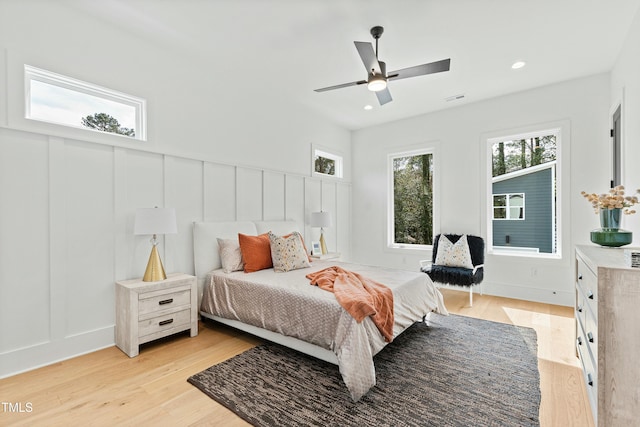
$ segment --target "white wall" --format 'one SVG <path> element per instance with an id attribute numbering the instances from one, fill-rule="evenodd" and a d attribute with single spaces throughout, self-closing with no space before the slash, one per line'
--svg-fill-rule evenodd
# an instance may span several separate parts
<path id="1" fill-rule="evenodd" d="M 640 168 L 637 163 L 640 158 L 640 56 L 638 52 L 640 48 L 640 11 L 636 15 L 624 45 L 612 73 L 611 86 L 611 108 L 621 104 L 622 121 L 623 165 L 622 183 L 630 190 L 640 189 Z M 625 217 L 624 228 L 634 232 L 634 246 L 640 246 L 640 215 L 637 214 L 629 217 Z"/>
<path id="2" fill-rule="evenodd" d="M 329 248 L 350 256 L 350 133 L 298 105 L 287 105 L 276 99 L 263 99 L 249 88 L 233 86 L 216 75 L 234 70 L 213 68 L 209 61 L 166 47 L 160 47 L 62 4 L 41 1 L 35 6 L 30 2 L 0 2 L 0 202 L 0 377 L 114 344 L 114 281 L 142 276 L 150 251 L 149 237 L 132 235 L 135 210 L 139 207 L 168 206 L 177 208 L 179 234 L 163 237 L 160 249 L 166 271 L 193 273 L 191 222 L 195 220 L 296 220 L 305 233 L 306 241 L 318 240 L 320 230 L 308 228 L 310 212 L 322 209 L 333 213 L 335 226 L 326 230 Z M 69 131 L 25 120 L 22 67 L 25 63 L 148 99 L 148 142 L 139 142 L 112 135 L 99 135 L 85 130 Z M 345 180 L 322 180 L 311 176 L 311 146 L 315 144 L 344 153 Z M 117 55 L 104 52 L 116 48 Z"/>
<path id="3" fill-rule="evenodd" d="M 348 131 L 323 119 L 304 105 L 296 105 L 274 95 L 271 87 L 265 89 L 262 79 L 245 77 L 259 75 L 259 70 L 236 69 L 232 56 L 243 53 L 243 40 L 231 42 L 223 32 L 218 40 L 210 40 L 211 44 L 218 46 L 214 55 L 199 55 L 194 45 L 189 51 L 172 42 L 167 28 L 154 28 L 140 16 L 141 26 L 148 25 L 147 31 L 160 33 L 156 40 L 128 30 L 127 26 L 115 26 L 100 18 L 100 7 L 79 2 L 19 1 L 1 1 L 0 6 L 0 73 L 3 95 L 9 96 L 9 104 L 0 106 L 0 125 L 51 134 L 57 132 L 42 124 L 24 119 L 23 64 L 27 64 L 146 99 L 148 108 L 148 142 L 127 145 L 141 145 L 147 149 L 206 159 L 217 162 L 262 167 L 304 175 L 311 174 L 311 143 L 337 150 L 345 155 L 345 180 L 350 181 L 350 135 Z M 104 140 L 96 136 L 81 136 L 74 132 L 75 139 Z M 268 63 L 263 66 L 276 67 L 278 63 Z"/>
<path id="4" fill-rule="evenodd" d="M 486 173 L 481 159 L 485 136 L 522 128 L 534 128 L 539 124 L 565 122 L 569 126 L 571 153 L 563 162 L 568 181 L 565 186 L 565 204 L 562 208 L 563 224 L 567 229 L 562 260 L 535 259 L 520 257 L 488 256 L 486 260 L 484 289 L 487 293 L 568 305 L 572 304 L 573 294 L 573 244 L 589 242 L 589 231 L 598 225 L 590 207 L 580 194 L 581 189 L 590 190 L 597 183 L 608 182 L 607 139 L 609 100 L 609 75 L 597 75 L 463 106 L 354 132 L 352 141 L 353 175 L 353 252 L 355 261 L 416 270 L 420 259 L 431 259 L 430 252 L 393 252 L 387 249 L 385 239 L 387 194 L 387 155 L 403 147 L 435 142 L 439 144 L 441 174 L 440 189 L 440 232 L 460 232 L 482 235 L 484 227 L 482 220 L 486 207 L 481 195 Z"/>

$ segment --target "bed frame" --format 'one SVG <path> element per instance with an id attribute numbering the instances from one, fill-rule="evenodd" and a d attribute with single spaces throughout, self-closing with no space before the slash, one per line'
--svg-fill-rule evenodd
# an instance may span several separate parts
<path id="1" fill-rule="evenodd" d="M 199 297 L 198 301 L 200 305 L 207 274 L 212 270 L 221 268 L 220 259 L 218 249 L 217 238 L 237 238 L 238 233 L 253 235 L 261 234 L 271 231 L 275 234 L 280 235 L 287 234 L 293 231 L 301 231 L 296 221 L 263 221 L 257 222 L 241 221 L 239 222 L 194 222 L 193 227 L 194 259 L 195 272 L 198 281 Z M 223 318 L 200 311 L 201 316 L 276 343 L 333 364 L 338 364 L 337 358 L 332 351 L 298 339 L 241 322 L 236 320 Z"/>

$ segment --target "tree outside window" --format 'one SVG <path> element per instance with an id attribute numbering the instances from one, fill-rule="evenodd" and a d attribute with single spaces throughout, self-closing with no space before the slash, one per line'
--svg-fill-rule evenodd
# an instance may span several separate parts
<path id="1" fill-rule="evenodd" d="M 433 241 L 433 153 L 423 153 L 415 155 L 397 156 L 392 157 L 393 185 L 393 244 L 422 245 L 431 245 Z"/>

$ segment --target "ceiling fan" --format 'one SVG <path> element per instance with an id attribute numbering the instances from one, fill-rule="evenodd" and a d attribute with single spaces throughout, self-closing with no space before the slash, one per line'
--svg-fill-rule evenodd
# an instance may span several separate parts
<path id="1" fill-rule="evenodd" d="M 357 50 L 367 71 L 368 75 L 367 79 L 318 89 L 315 89 L 316 92 L 321 92 L 353 86 L 367 84 L 368 89 L 375 92 L 381 106 L 393 100 L 387 86 L 388 81 L 396 80 L 447 71 L 450 69 L 450 58 L 430 63 L 415 66 L 394 71 L 387 74 L 386 69 L 386 63 L 378 60 L 378 40 L 381 36 L 384 30 L 382 26 L 376 26 L 369 30 L 376 42 L 375 52 L 371 43 L 354 41 Z"/>

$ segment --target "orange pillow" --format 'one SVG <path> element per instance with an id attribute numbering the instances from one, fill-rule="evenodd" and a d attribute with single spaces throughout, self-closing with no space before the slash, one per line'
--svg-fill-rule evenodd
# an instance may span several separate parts
<path id="1" fill-rule="evenodd" d="M 256 236 L 250 236 L 239 233 L 238 238 L 244 264 L 244 272 L 247 273 L 253 272 L 273 267 L 271 255 L 270 242 L 268 233 L 263 234 Z"/>

